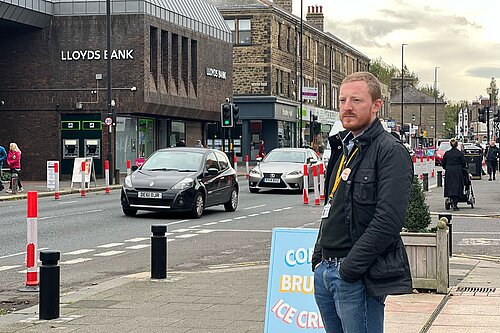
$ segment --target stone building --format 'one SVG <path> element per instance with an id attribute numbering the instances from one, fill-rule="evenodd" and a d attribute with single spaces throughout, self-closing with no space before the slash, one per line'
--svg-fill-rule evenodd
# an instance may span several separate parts
<path id="1" fill-rule="evenodd" d="M 240 121 L 231 135 L 241 143 L 241 148 L 235 145 L 235 152 L 243 156 L 247 154 L 253 159 L 257 154 L 259 140 L 264 139 L 266 151 L 276 147 L 294 147 L 307 144 L 321 145 L 326 137 L 334 121 L 338 119 L 338 96 L 340 83 L 345 76 L 353 72 L 368 70 L 370 59 L 366 56 L 324 29 L 324 14 L 321 6 L 309 6 L 303 22 L 302 49 L 302 59 L 300 47 L 301 18 L 292 14 L 292 0 L 286 0 L 208 0 L 217 6 L 233 34 L 233 68 L 234 74 L 233 99 L 239 106 Z M 302 64 L 303 92 L 308 94 L 303 101 L 302 111 L 300 107 L 301 58 Z M 317 120 L 314 135 L 310 135 L 313 116 Z"/>
<path id="2" fill-rule="evenodd" d="M 93 156 L 96 174 L 101 174 L 110 146 L 117 170 L 126 171 L 126 160 L 146 158 L 156 149 L 174 145 L 183 137 L 192 146 L 198 138 L 206 142 L 208 125 L 220 121 L 220 103 L 232 93 L 232 46 L 231 33 L 216 7 L 201 0 L 184 1 L 180 0 L 162 1 L 155 0 L 111 1 L 111 99 L 108 99 L 106 1 L 74 0 L 35 0 L 28 2 L 0 0 L 0 7 L 3 11 L 0 21 L 0 69 L 2 74 L 0 92 L 0 118 L 0 144 L 8 146 L 9 142 L 17 142 L 23 153 L 22 166 L 24 179 L 46 179 L 47 160 L 61 160 L 61 174 L 71 174 L 76 157 Z M 107 126 L 102 123 L 109 110 L 114 122 L 110 136 Z"/>
<path id="3" fill-rule="evenodd" d="M 416 147 L 420 144 L 424 147 L 433 146 L 437 139 L 445 138 L 445 108 L 446 102 L 439 98 L 435 98 L 420 91 L 415 86 L 416 80 L 412 78 L 404 78 L 403 83 L 403 94 L 401 94 L 401 78 L 394 78 L 391 82 L 390 112 L 388 117 L 397 124 L 401 124 L 401 107 L 403 104 L 403 121 L 410 134 L 406 133 L 406 140 Z"/>

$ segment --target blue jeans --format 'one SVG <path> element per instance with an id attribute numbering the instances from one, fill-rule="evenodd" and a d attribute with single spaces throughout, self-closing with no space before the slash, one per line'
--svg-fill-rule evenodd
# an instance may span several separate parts
<path id="1" fill-rule="evenodd" d="M 344 257 L 339 259 L 330 261 L 323 260 L 319 266 L 315 268 L 314 277 L 314 290 L 316 303 L 318 307 L 327 333 L 382 333 L 384 326 L 384 303 L 387 296 L 375 297 L 367 295 L 365 286 L 361 280 L 351 283 L 342 280 L 339 275 L 338 270 Z"/>

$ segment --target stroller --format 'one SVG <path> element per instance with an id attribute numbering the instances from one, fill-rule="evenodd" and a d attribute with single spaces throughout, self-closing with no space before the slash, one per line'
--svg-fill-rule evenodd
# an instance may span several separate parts
<path id="1" fill-rule="evenodd" d="M 471 176 L 468 171 L 469 170 L 463 169 L 462 174 L 464 178 L 464 188 L 462 194 L 458 199 L 458 202 L 465 202 L 473 208 L 475 203 L 475 199 L 471 178 Z M 448 210 L 452 207 L 453 203 L 452 204 L 451 198 L 447 197 L 445 200 L 445 209 Z"/>

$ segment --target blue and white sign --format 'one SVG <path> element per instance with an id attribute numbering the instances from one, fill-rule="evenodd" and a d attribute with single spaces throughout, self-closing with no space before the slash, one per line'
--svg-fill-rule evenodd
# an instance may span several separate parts
<path id="1" fill-rule="evenodd" d="M 265 333 L 272 333 L 325 332 L 322 320 L 314 299 L 314 278 L 311 269 L 312 256 L 318 232 L 318 229 L 300 229 L 274 228 L 272 238 L 265 321 Z"/>

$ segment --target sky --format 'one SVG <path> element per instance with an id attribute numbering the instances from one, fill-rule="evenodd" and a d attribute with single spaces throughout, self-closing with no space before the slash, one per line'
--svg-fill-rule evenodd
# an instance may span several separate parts
<path id="1" fill-rule="evenodd" d="M 493 0 L 358 0 L 303 0 L 304 20 L 307 12 L 307 6 L 322 5 L 325 18 L 325 29 L 367 56 L 372 59 L 381 58 L 386 64 L 401 68 L 402 52 L 402 44 L 407 44 L 404 48 L 403 56 L 404 64 L 419 77 L 421 86 L 434 86 L 435 80 L 439 91 L 445 94 L 445 100 L 454 102 L 477 100 L 480 96 L 487 97 L 486 88 L 490 86 L 491 78 L 495 77 L 500 88 L 500 2 Z M 293 13 L 300 17 L 300 0 L 293 0 Z"/>

